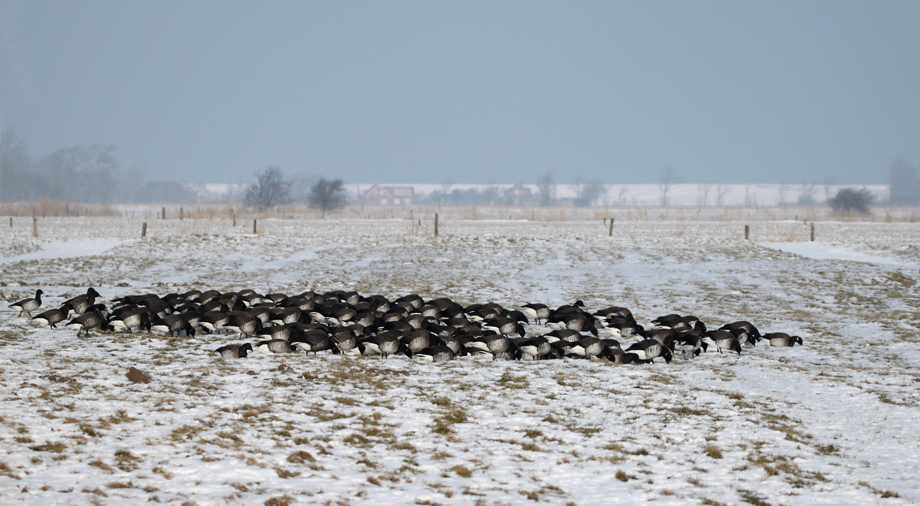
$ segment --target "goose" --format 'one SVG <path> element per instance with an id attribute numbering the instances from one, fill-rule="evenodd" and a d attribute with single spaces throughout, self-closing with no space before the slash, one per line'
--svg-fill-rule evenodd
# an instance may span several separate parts
<path id="1" fill-rule="evenodd" d="M 261 319 L 247 312 L 245 313 L 237 313 L 231 317 L 230 321 L 223 326 L 232 332 L 240 334 L 242 336 L 247 336 L 258 332 L 262 327 L 262 323 Z"/>
<path id="2" fill-rule="evenodd" d="M 653 362 L 655 358 L 661 357 L 665 359 L 666 363 L 671 363 L 672 355 L 668 348 L 655 339 L 646 339 L 628 347 L 625 351 L 626 354 L 634 354 L 638 361 L 649 362 Z"/>
<path id="3" fill-rule="evenodd" d="M 758 341 L 762 336 L 758 329 L 749 321 L 737 321 L 722 326 L 719 330 L 727 330 L 731 331 L 734 329 L 743 329 L 748 335 L 753 337 L 753 341 Z"/>
<path id="4" fill-rule="evenodd" d="M 680 350 L 683 356 L 689 355 L 698 357 L 701 351 L 706 351 L 708 344 L 704 342 L 696 331 L 690 331 L 679 334 L 674 340 L 674 351 Z"/>
<path id="5" fill-rule="evenodd" d="M 568 351 L 569 355 L 587 358 L 598 356 L 603 350 L 605 346 L 600 339 L 589 337 L 591 338 L 586 337 L 575 343 Z"/>
<path id="6" fill-rule="evenodd" d="M 567 329 L 562 329 L 558 330 L 555 330 L 541 336 L 552 342 L 558 341 L 560 340 L 570 342 L 576 342 L 584 337 L 581 333 L 575 330 Z"/>
<path id="7" fill-rule="evenodd" d="M 48 310 L 32 317 L 32 321 L 43 325 L 47 325 L 51 328 L 56 328 L 55 324 L 64 320 L 68 317 L 71 306 L 68 303 L 59 308 Z"/>
<path id="8" fill-rule="evenodd" d="M 612 348 L 608 346 L 598 355 L 598 358 L 607 360 L 615 364 L 629 364 L 634 362 L 636 355 L 632 353 L 627 354 L 621 348 Z"/>
<path id="9" fill-rule="evenodd" d="M 363 355 L 380 355 L 385 358 L 399 350 L 400 344 L 400 338 L 394 333 L 385 332 L 358 343 L 359 352 Z"/>
<path id="10" fill-rule="evenodd" d="M 225 313 L 218 311 L 209 311 L 202 314 L 199 320 L 199 326 L 204 329 L 206 333 L 219 332 L 224 329 L 224 326 L 230 322 L 231 316 Z"/>
<path id="11" fill-rule="evenodd" d="M 44 292 L 40 289 L 38 289 L 34 298 L 27 298 L 8 306 L 9 308 L 20 311 L 18 317 L 21 317 L 24 312 L 31 318 L 31 311 L 38 309 L 41 305 L 41 296 Z"/>
<path id="12" fill-rule="evenodd" d="M 498 335 L 487 335 L 466 343 L 465 347 L 473 353 L 481 355 L 491 355 L 493 359 L 499 358 L 510 350 L 512 343 L 510 339 L 504 336 Z"/>
<path id="13" fill-rule="evenodd" d="M 769 333 L 762 336 L 763 339 L 768 340 L 772 347 L 792 347 L 796 344 L 803 345 L 803 339 L 799 336 L 791 336 L 786 333 L 777 332 L 775 333 Z"/>
<path id="14" fill-rule="evenodd" d="M 142 309 L 136 309 L 123 312 L 117 316 L 110 318 L 108 324 L 114 331 L 125 332 L 130 332 L 136 329 L 145 329 L 149 332 L 152 326 L 152 323 L 146 310 Z"/>
<path id="15" fill-rule="evenodd" d="M 93 288 L 91 287 L 87 289 L 86 294 L 67 300 L 65 303 L 70 303 L 75 314 L 82 314 L 91 308 L 95 303 L 95 299 L 102 296 Z"/>
<path id="16" fill-rule="evenodd" d="M 653 339 L 657 341 L 668 348 L 673 350 L 673 343 L 677 333 L 675 332 L 673 328 L 662 328 L 658 329 L 655 329 L 645 332 L 645 339 Z"/>
<path id="17" fill-rule="evenodd" d="M 445 362 L 454 359 L 455 355 L 452 349 L 443 345 L 439 345 L 420 350 L 412 354 L 413 357 L 432 362 Z"/>
<path id="18" fill-rule="evenodd" d="M 247 352 L 253 351 L 253 347 L 249 342 L 244 344 L 232 344 L 224 346 L 213 351 L 220 355 L 220 358 L 247 358 Z"/>
<path id="19" fill-rule="evenodd" d="M 708 344 L 717 348 L 720 354 L 724 348 L 731 351 L 735 351 L 740 355 L 742 350 L 741 346 L 737 338 L 730 332 L 726 330 L 715 330 L 703 334 L 702 340 Z"/>
<path id="20" fill-rule="evenodd" d="M 525 331 L 522 325 L 516 319 L 502 317 L 486 320 L 482 325 L 482 330 L 493 330 L 502 335 L 518 334 L 521 338 L 525 336 Z"/>
<path id="21" fill-rule="evenodd" d="M 321 351 L 331 350 L 334 346 L 333 342 L 326 333 L 319 331 L 311 331 L 292 339 L 292 345 L 296 344 L 302 351 L 315 353 L 314 355 Z"/>
<path id="22" fill-rule="evenodd" d="M 293 332 L 290 326 L 280 324 L 261 328 L 257 333 L 258 336 L 263 337 L 269 340 L 280 339 L 285 340 L 289 340 Z"/>
<path id="23" fill-rule="evenodd" d="M 277 339 L 275 340 L 269 340 L 261 341 L 256 344 L 255 349 L 263 353 L 269 354 L 276 353 L 291 353 L 297 349 L 300 343 L 291 343 L 288 341 Z"/>
<path id="24" fill-rule="evenodd" d="M 195 331 L 183 314 L 177 315 L 170 315 L 162 319 L 157 319 L 151 322 L 150 330 L 156 332 L 167 333 L 171 336 L 178 337 L 183 332 L 188 336 L 194 336 Z"/>
<path id="25" fill-rule="evenodd" d="M 333 334 L 332 339 L 333 346 L 332 350 L 334 354 L 342 353 L 346 353 L 356 348 L 357 344 L 357 338 L 355 332 L 351 329 L 344 329 Z"/>
<path id="26" fill-rule="evenodd" d="M 295 307 L 287 307 L 285 308 L 275 308 L 270 311 L 270 322 L 271 322 L 277 325 L 282 325 L 299 321 L 301 314 L 301 310 Z"/>
<path id="27" fill-rule="evenodd" d="M 621 319 L 632 323 L 636 323 L 635 319 L 629 309 L 623 307 L 613 306 L 597 311 L 592 315 L 599 321 L 609 321 L 613 319 Z"/>
<path id="28" fill-rule="evenodd" d="M 70 321 L 64 326 L 77 331 L 78 338 L 83 331 L 87 337 L 89 335 L 89 331 L 94 329 L 101 330 L 105 321 L 103 314 L 97 311 L 87 311 Z"/>
<path id="29" fill-rule="evenodd" d="M 550 316 L 550 310 L 547 305 L 538 303 L 532 303 L 521 306 L 521 311 L 530 318 L 534 320 L 539 325 L 540 320 L 544 320 Z"/>
<path id="30" fill-rule="evenodd" d="M 544 337 L 535 337 L 527 339 L 522 339 L 515 343 L 522 354 L 522 356 L 537 358 L 547 355 L 552 349 L 550 342 Z"/>
<path id="31" fill-rule="evenodd" d="M 645 331 L 643 327 L 635 323 L 619 317 L 614 317 L 614 318 L 603 321 L 602 326 L 607 333 L 613 337 L 618 338 L 629 338 L 639 336 Z"/>
<path id="32" fill-rule="evenodd" d="M 430 345 L 431 336 L 429 331 L 424 329 L 417 329 L 406 334 L 400 339 L 411 351 L 415 352 L 429 347 Z"/>

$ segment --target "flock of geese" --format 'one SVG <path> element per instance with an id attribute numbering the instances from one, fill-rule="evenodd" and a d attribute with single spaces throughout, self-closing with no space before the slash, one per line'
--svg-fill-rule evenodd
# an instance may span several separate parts
<path id="1" fill-rule="evenodd" d="M 229 344 L 214 350 L 221 358 L 242 358 L 254 350 L 266 353 L 320 352 L 388 356 L 398 354 L 438 363 L 470 354 L 495 359 L 543 360 L 571 357 L 604 359 L 618 364 L 649 363 L 659 358 L 669 363 L 675 353 L 689 358 L 710 350 L 739 353 L 763 340 L 774 346 L 802 345 L 802 338 L 779 332 L 763 334 L 749 321 L 735 321 L 712 331 L 696 316 L 671 314 L 652 319 L 650 328 L 639 325 L 629 309 L 613 306 L 588 313 L 581 301 L 555 308 L 542 304 L 525 304 L 517 311 L 492 303 L 463 306 L 445 297 L 426 301 L 416 293 L 390 300 L 381 295 L 363 296 L 354 291 L 306 292 L 292 296 L 280 293 L 260 294 L 251 289 L 229 292 L 191 290 L 185 293 L 127 295 L 113 299 L 111 309 L 98 302 L 100 294 L 90 286 L 86 293 L 33 316 L 41 307 L 42 289 L 33 297 L 8 306 L 30 317 L 32 321 L 53 328 L 59 323 L 88 336 L 91 331 L 132 332 L 145 331 L 188 337 L 200 333 L 255 338 L 255 343 Z M 527 332 L 532 321 L 541 332 Z"/>

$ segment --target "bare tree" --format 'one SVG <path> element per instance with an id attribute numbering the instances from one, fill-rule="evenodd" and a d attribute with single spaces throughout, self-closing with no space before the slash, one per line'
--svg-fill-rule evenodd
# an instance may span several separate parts
<path id="1" fill-rule="evenodd" d="M 551 172 L 547 172 L 538 178 L 537 183 L 537 191 L 539 200 L 541 205 L 546 206 L 551 205 L 555 199 L 555 190 L 556 184 Z"/>
<path id="2" fill-rule="evenodd" d="M 447 178 L 442 181 L 440 185 L 440 192 L 439 205 L 445 204 L 450 197 L 452 188 L 454 184 L 451 178 Z"/>
<path id="3" fill-rule="evenodd" d="M 730 188 L 728 185 L 718 184 L 716 187 L 716 204 L 720 207 L 724 205 L 724 198 L 730 190 Z"/>
<path id="4" fill-rule="evenodd" d="M 670 165 L 667 165 L 660 170 L 658 180 L 658 186 L 662 193 L 661 198 L 661 206 L 668 206 L 670 202 L 669 197 L 669 192 L 673 185 L 680 182 L 680 178 L 678 174 L 678 170 L 674 167 Z"/>
<path id="5" fill-rule="evenodd" d="M 626 194 L 627 194 L 629 190 L 627 186 L 625 185 L 621 185 L 618 195 L 618 203 L 622 205 L 626 203 Z"/>
<path id="6" fill-rule="evenodd" d="M 830 193 L 833 186 L 836 182 L 836 177 L 827 175 L 823 179 L 823 185 L 826 201 L 830 203 L 831 197 Z"/>
<path id="7" fill-rule="evenodd" d="M 817 185 L 817 181 L 813 181 L 809 183 L 803 183 L 801 187 L 801 191 L 800 195 L 798 199 L 798 204 L 803 205 L 810 205 L 815 203 L 814 194 Z"/>
<path id="8" fill-rule="evenodd" d="M 587 183 L 582 182 L 580 176 L 577 181 L 575 205 L 581 207 L 587 207 L 593 205 L 602 195 L 606 193 L 606 186 L 598 180 L 593 180 Z"/>
<path id="9" fill-rule="evenodd" d="M 248 187 L 246 192 L 244 201 L 246 206 L 255 207 L 260 211 L 262 211 L 267 208 L 286 203 L 289 201 L 291 182 L 285 179 L 282 170 L 276 166 L 270 166 L 261 172 L 255 173 L 257 178 L 257 182 Z"/>
<path id="10" fill-rule="evenodd" d="M 789 184 L 783 183 L 778 186 L 778 192 L 780 196 L 780 205 L 785 207 L 786 203 L 786 195 L 789 190 Z"/>
<path id="11" fill-rule="evenodd" d="M 704 183 L 706 184 L 698 184 L 698 194 L 697 203 L 698 207 L 704 207 L 708 205 L 708 196 L 712 188 L 712 184 Z"/>
<path id="12" fill-rule="evenodd" d="M 324 218 L 326 212 L 340 208 L 344 206 L 346 202 L 346 198 L 344 188 L 344 183 L 342 179 L 327 180 L 321 177 L 318 182 L 312 186 L 308 199 L 310 206 L 321 208 Z"/>

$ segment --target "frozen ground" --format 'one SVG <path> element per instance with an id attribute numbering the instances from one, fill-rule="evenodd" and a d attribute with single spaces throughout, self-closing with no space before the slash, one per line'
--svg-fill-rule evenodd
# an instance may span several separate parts
<path id="1" fill-rule="evenodd" d="M 31 223 L 0 228 L 0 487 L 0 504 L 136 504 L 139 500 L 178 504 L 396 504 L 635 504 L 912 504 L 920 502 L 920 385 L 919 224 L 818 223 L 818 242 L 807 243 L 808 229 L 798 222 L 758 222 L 745 242 L 741 223 L 617 222 L 612 238 L 600 222 L 444 221 L 437 239 L 405 220 L 341 221 L 263 220 L 257 236 L 226 221 L 155 221 L 142 241 L 139 222 L 121 218 L 41 219 L 39 238 L 31 238 Z M 363 294 L 446 296 L 462 303 L 493 301 L 512 307 L 533 301 L 557 305 L 582 299 L 591 310 L 616 304 L 629 307 L 642 323 L 671 312 L 696 314 L 712 328 L 737 319 L 751 320 L 763 331 L 784 331 L 805 337 L 804 348 L 759 347 L 740 356 L 714 353 L 647 366 L 613 366 L 599 361 L 495 362 L 466 358 L 443 364 L 323 355 L 255 356 L 237 361 L 219 360 L 208 352 L 234 338 L 98 334 L 78 339 L 71 330 L 39 328 L 5 307 L 42 287 L 48 307 L 90 286 L 109 299 L 120 294 L 251 287 L 262 292 L 353 289 Z M 124 374 L 132 365 L 152 375 L 151 383 L 131 383 Z"/>

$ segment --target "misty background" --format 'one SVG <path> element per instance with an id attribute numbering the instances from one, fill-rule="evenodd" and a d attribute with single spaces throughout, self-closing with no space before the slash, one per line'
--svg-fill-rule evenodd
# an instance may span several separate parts
<path id="1" fill-rule="evenodd" d="M 442 3 L 420 2 L 221 2 L 9 1 L 0 1 L 0 198 L 23 201 L 44 196 L 81 201 L 181 201 L 209 183 L 245 184 L 268 166 L 280 167 L 302 195 L 319 176 L 353 183 L 535 185 L 548 174 L 557 185 L 592 185 L 657 184 L 672 169 L 675 183 L 752 185 L 774 184 L 804 191 L 808 185 L 892 185 L 891 199 L 916 202 L 920 130 L 920 29 L 920 2 L 560 2 Z"/>

